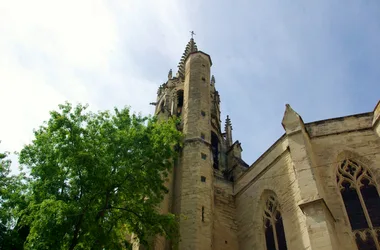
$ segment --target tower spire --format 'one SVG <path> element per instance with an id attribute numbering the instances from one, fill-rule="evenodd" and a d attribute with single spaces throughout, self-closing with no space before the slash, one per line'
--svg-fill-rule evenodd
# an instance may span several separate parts
<path id="1" fill-rule="evenodd" d="M 187 44 L 184 52 L 179 63 L 178 68 L 178 74 L 180 77 L 184 77 L 185 73 L 185 61 L 188 56 L 190 53 L 198 51 L 198 49 L 193 37 L 194 33 L 195 34 L 192 30 L 191 34 L 192 36 L 190 40 Z"/>

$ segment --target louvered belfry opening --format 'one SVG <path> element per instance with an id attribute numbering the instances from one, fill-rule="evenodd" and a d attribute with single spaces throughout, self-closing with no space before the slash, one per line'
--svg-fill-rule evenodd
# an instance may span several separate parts
<path id="1" fill-rule="evenodd" d="M 219 141 L 217 136 L 212 130 L 211 133 L 211 143 L 213 159 L 213 168 L 215 169 L 219 169 Z"/>
<path id="2" fill-rule="evenodd" d="M 337 182 L 351 226 L 352 231 L 355 238 L 358 250 L 380 250 L 380 199 L 377 185 L 370 171 L 365 167 L 357 162 L 350 159 L 345 159 L 339 164 L 336 179 L 337 177 Z"/>
<path id="3" fill-rule="evenodd" d="M 266 201 L 264 212 L 264 226 L 265 234 L 266 250 L 287 250 L 285 234 L 282 218 L 278 201 L 274 195 L 269 195 Z"/>
<path id="4" fill-rule="evenodd" d="M 181 116 L 184 102 L 184 91 L 182 90 L 178 90 L 177 93 L 177 115 L 178 117 Z"/>

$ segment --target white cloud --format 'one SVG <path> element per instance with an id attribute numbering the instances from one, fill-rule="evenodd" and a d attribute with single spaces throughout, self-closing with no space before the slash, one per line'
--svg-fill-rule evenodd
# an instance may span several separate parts
<path id="1" fill-rule="evenodd" d="M 185 16 L 175 1 L 134 1 L 70 0 L 62 1 L 40 0 L 0 1 L 0 104 L 2 108 L 0 128 L 0 151 L 18 151 L 33 138 L 32 130 L 48 119 L 50 110 L 56 109 L 58 104 L 65 101 L 87 103 L 94 110 L 130 105 L 136 111 L 142 111 L 145 115 L 153 110 L 148 103 L 154 100 L 159 81 L 147 80 L 146 72 L 140 69 L 145 65 L 136 65 L 135 61 L 150 59 L 141 57 L 140 53 L 150 49 L 162 53 L 166 60 L 180 59 L 178 51 L 182 51 L 185 41 L 174 42 L 178 48 L 170 50 L 174 39 L 182 40 L 188 36 L 181 36 L 180 30 L 187 26 Z M 166 72 L 162 72 L 163 80 Z M 153 38 L 160 38 L 159 42 Z"/>
<path id="2" fill-rule="evenodd" d="M 72 67 L 84 67 L 92 69 L 107 69 L 107 63 L 110 51 L 115 48 L 117 36 L 115 24 L 112 14 L 103 1 L 89 0 L 75 1 L 71 0 L 67 1 L 51 1 L 47 0 L 27 1 L 19 1 L 7 1 L 1 11 L 1 23 L 5 24 L 2 30 L 2 36 L 6 38 L 5 42 L 8 42 L 8 46 L 17 45 L 24 47 L 25 50 L 31 50 L 35 53 L 42 53 L 49 57 L 59 58 L 61 63 L 70 65 Z"/>
<path id="3" fill-rule="evenodd" d="M 18 150 L 32 138 L 32 130 L 48 118 L 48 112 L 64 101 L 88 103 L 95 110 L 129 105 L 135 110 L 147 114 L 153 112 L 153 107 L 147 104 L 155 99 L 158 85 L 165 81 L 169 68 L 175 69 L 188 40 L 190 30 L 195 30 L 199 49 L 211 55 L 214 63 L 212 73 L 216 75 L 218 89 L 222 100 L 222 110 L 229 113 L 234 123 L 234 138 L 242 141 L 245 158 L 249 164 L 271 145 L 283 131 L 280 125 L 285 103 L 289 103 L 308 121 L 370 110 L 377 101 L 379 56 L 378 48 L 380 43 L 377 3 L 353 3 L 342 9 L 343 1 L 333 4 L 326 0 L 306 4 L 297 1 L 291 4 L 275 0 L 258 2 L 246 1 L 233 2 L 229 1 L 125 0 L 68 0 L 64 1 L 40 0 L 0 0 L 0 105 L 2 109 L 0 127 L 0 150 Z"/>

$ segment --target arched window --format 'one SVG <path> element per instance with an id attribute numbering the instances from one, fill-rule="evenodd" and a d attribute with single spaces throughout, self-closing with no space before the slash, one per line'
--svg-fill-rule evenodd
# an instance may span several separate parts
<path id="1" fill-rule="evenodd" d="M 165 112 L 165 101 L 163 101 L 165 100 L 161 101 L 160 106 L 160 110 L 159 111 L 163 113 Z"/>
<path id="2" fill-rule="evenodd" d="M 359 250 L 380 250 L 380 200 L 377 186 L 370 171 L 360 164 L 352 160 L 347 159 L 342 161 L 338 167 L 337 176 L 337 182 L 351 226 L 352 231 L 356 241 Z"/>
<path id="3" fill-rule="evenodd" d="M 265 232 L 266 250 L 287 250 L 283 221 L 281 215 L 278 201 L 274 195 L 269 195 L 266 201 L 264 212 L 264 228 Z"/>
<path id="4" fill-rule="evenodd" d="M 219 169 L 219 140 L 217 135 L 212 131 L 211 132 L 211 142 L 213 158 L 213 168 L 215 169 Z"/>
<path id="5" fill-rule="evenodd" d="M 181 116 L 182 111 L 184 103 L 184 91 L 182 90 L 178 90 L 177 93 L 177 116 Z"/>

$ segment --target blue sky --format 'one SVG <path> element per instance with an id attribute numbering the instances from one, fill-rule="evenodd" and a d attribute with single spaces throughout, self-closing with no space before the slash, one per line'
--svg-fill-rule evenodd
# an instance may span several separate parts
<path id="1" fill-rule="evenodd" d="M 48 111 L 65 101 L 88 103 L 93 110 L 108 109 L 130 105 L 134 110 L 147 114 L 153 113 L 153 107 L 148 104 L 155 100 L 157 87 L 165 81 L 170 68 L 176 71 L 179 60 L 190 37 L 189 30 L 195 30 L 198 48 L 211 55 L 213 62 L 212 69 L 221 98 L 222 116 L 229 114 L 232 119 L 234 138 L 242 142 L 244 159 L 249 165 L 256 159 L 284 133 L 281 122 L 287 102 L 308 122 L 364 112 L 372 111 L 380 97 L 380 2 L 376 0 L 342 0 L 286 1 L 274 0 L 258 1 L 194 0 L 188 1 L 160 0 L 80 0 L 51 1 L 45 0 L 0 0 L 0 105 L 2 109 L 0 128 L 0 150 L 18 151 L 33 138 L 32 130 L 49 117 Z"/>

